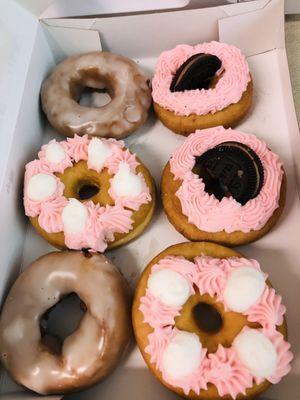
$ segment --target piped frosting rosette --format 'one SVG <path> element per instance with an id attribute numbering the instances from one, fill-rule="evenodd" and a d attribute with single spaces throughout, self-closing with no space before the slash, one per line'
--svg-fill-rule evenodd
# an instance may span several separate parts
<path id="1" fill-rule="evenodd" d="M 250 134 L 218 126 L 214 128 L 199 130 L 189 136 L 173 154 L 170 160 L 170 168 L 175 180 L 180 180 L 181 184 L 176 194 L 181 204 L 183 214 L 188 218 L 188 222 L 194 224 L 198 229 L 208 232 L 219 232 L 224 230 L 227 234 L 237 231 L 247 233 L 253 230 L 259 230 L 265 225 L 279 206 L 280 192 L 283 175 L 283 165 L 276 154 L 269 150 L 265 142 Z M 213 195 L 206 192 L 204 183 L 202 178 L 192 171 L 197 157 L 225 142 L 235 142 L 244 144 L 254 151 L 261 161 L 264 175 L 264 180 L 260 191 L 256 197 L 249 200 L 243 206 L 231 196 L 218 199 Z"/>
<path id="2" fill-rule="evenodd" d="M 173 112 L 177 115 L 187 116 L 192 114 L 201 115 L 212 113 L 222 110 L 231 104 L 238 103 L 246 89 L 251 79 L 247 62 L 240 50 L 232 45 L 213 41 L 209 43 L 199 44 L 195 46 L 185 45 L 178 45 L 174 49 L 163 52 L 160 56 L 157 63 L 155 73 L 152 82 L 152 94 L 153 100 L 161 106 Z M 223 73 L 214 88 L 204 89 L 186 90 L 182 92 L 172 92 L 170 89 L 171 83 L 176 72 L 183 63 L 192 56 L 201 53 L 215 55 L 222 61 L 222 68 L 217 74 Z"/>
<path id="3" fill-rule="evenodd" d="M 40 227 L 48 233 L 64 232 L 66 246 L 71 249 L 88 249 L 101 252 L 105 250 L 109 241 L 113 241 L 115 233 L 127 233 L 132 229 L 133 223 L 132 214 L 143 205 L 151 201 L 151 195 L 143 176 L 137 169 L 139 163 L 134 154 L 124 147 L 124 142 L 113 139 L 103 139 L 95 138 L 89 139 L 87 135 L 80 137 L 75 134 L 75 138 L 69 138 L 65 141 L 58 142 L 54 139 L 44 146 L 38 154 L 38 159 L 28 163 L 25 170 L 24 191 L 24 205 L 26 215 L 33 218 L 37 216 Z M 106 169 L 110 176 L 108 193 L 114 204 L 101 205 L 92 201 L 80 201 L 75 198 L 68 198 L 64 196 L 65 186 L 59 177 L 66 169 L 71 168 L 81 161 L 86 161 L 88 169 L 99 173 Z"/>
<path id="4" fill-rule="evenodd" d="M 275 384 L 290 371 L 290 363 L 293 357 L 288 343 L 277 329 L 284 321 L 285 308 L 282 304 L 281 297 L 266 283 L 267 275 L 262 272 L 258 261 L 235 257 L 220 259 L 201 255 L 190 261 L 178 256 L 167 256 L 151 267 L 145 295 L 140 299 L 140 310 L 143 315 L 143 321 L 154 329 L 148 336 L 148 344 L 145 350 L 151 361 L 161 373 L 165 382 L 180 389 L 187 395 L 193 390 L 198 396 L 201 390 L 206 390 L 209 384 L 215 385 L 220 396 L 230 395 L 235 400 L 239 394 L 245 395 L 247 389 L 266 380 Z M 229 348 L 220 344 L 215 352 L 209 352 L 202 344 L 199 337 L 196 333 L 179 330 L 175 325 L 175 318 L 180 315 L 184 305 L 197 290 L 201 295 L 209 295 L 224 305 L 225 312 L 232 311 L 243 314 L 249 322 L 257 322 L 258 329 L 246 326 L 237 334 Z"/>

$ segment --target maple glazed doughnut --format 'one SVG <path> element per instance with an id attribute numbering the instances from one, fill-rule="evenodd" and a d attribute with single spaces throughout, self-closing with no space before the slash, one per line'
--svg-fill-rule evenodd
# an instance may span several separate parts
<path id="1" fill-rule="evenodd" d="M 137 129 L 146 120 L 149 107 L 151 103 L 151 96 L 148 79 L 135 62 L 127 58 L 107 52 L 98 51 L 72 56 L 61 62 L 43 84 L 41 93 L 42 107 L 51 125 L 59 132 L 70 137 L 86 134 L 103 137 L 123 138 Z M 110 102 L 100 107 L 85 107 L 78 103 L 84 88 L 101 89 L 106 88 L 111 98 Z"/>
<path id="2" fill-rule="evenodd" d="M 87 257 L 81 252 L 54 252 L 43 256 L 31 264 L 18 278 L 12 287 L 4 304 L 0 320 L 0 359 L 16 382 L 40 394 L 63 393 L 77 391 L 97 383 L 108 375 L 116 366 L 129 343 L 131 326 L 130 320 L 129 291 L 125 280 L 114 265 L 110 263 L 106 257 L 95 253 Z M 65 296 L 75 292 L 85 304 L 86 311 L 76 330 L 63 341 L 60 352 L 49 344 L 58 339 L 49 334 L 47 344 L 41 330 L 40 321 L 45 313 Z"/>

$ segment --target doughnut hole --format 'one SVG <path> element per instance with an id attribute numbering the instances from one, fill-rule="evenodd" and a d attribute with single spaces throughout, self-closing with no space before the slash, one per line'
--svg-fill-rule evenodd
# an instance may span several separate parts
<path id="1" fill-rule="evenodd" d="M 107 169 L 104 169 L 99 173 L 93 170 L 87 168 L 87 164 L 86 161 L 80 161 L 71 167 L 66 169 L 63 174 L 56 174 L 65 185 L 64 196 L 68 198 L 75 198 L 78 200 L 83 202 L 89 200 L 93 201 L 95 204 L 100 203 L 101 206 L 108 204 L 113 206 L 114 203 L 108 192 L 110 185 L 109 180 L 113 177 L 108 173 Z"/>
<path id="2" fill-rule="evenodd" d="M 237 334 L 242 330 L 244 326 L 248 326 L 252 328 L 259 328 L 260 324 L 248 322 L 246 317 L 242 314 L 225 310 L 223 304 L 207 294 L 201 295 L 198 290 L 196 293 L 190 297 L 183 307 L 179 316 L 175 318 L 175 324 L 178 329 L 198 334 L 201 342 L 204 348 L 207 348 L 209 353 L 214 352 L 217 350 L 219 344 L 221 344 L 225 347 L 231 347 L 233 341 Z M 201 317 L 198 316 L 201 312 Z"/>
<path id="3" fill-rule="evenodd" d="M 86 306 L 76 293 L 73 292 L 68 294 L 59 300 L 55 305 L 50 308 L 41 316 L 40 320 L 41 342 L 52 354 L 60 355 L 64 340 L 75 331 L 76 331 L 86 310 Z"/>
<path id="4" fill-rule="evenodd" d="M 97 68 L 92 68 L 85 70 L 79 70 L 75 77 L 73 77 L 70 86 L 70 90 L 72 98 L 80 105 L 83 107 L 92 108 L 99 108 L 103 107 L 107 105 L 113 100 L 114 96 L 114 91 L 113 82 L 110 78 L 100 74 Z"/>

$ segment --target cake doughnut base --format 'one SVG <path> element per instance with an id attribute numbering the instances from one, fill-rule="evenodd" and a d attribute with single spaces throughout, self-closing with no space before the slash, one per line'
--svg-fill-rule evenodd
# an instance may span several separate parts
<path id="1" fill-rule="evenodd" d="M 145 295 L 148 279 L 153 265 L 167 256 L 182 256 L 190 260 L 194 259 L 196 256 L 203 255 L 219 258 L 240 257 L 244 256 L 232 249 L 221 246 L 213 243 L 205 242 L 187 242 L 174 245 L 169 247 L 156 256 L 146 267 L 141 276 L 135 294 L 132 310 L 132 318 L 135 335 L 138 346 L 146 363 L 156 378 L 168 388 L 182 397 L 193 400 L 218 400 L 222 398 L 222 400 L 232 400 L 232 397 L 228 395 L 221 397 L 218 392 L 215 386 L 210 384 L 208 386 L 208 390 L 202 391 L 198 395 L 192 391 L 186 396 L 182 389 L 173 387 L 163 380 L 162 375 L 156 368 L 155 364 L 151 363 L 149 354 L 145 350 L 148 344 L 148 336 L 153 330 L 150 325 L 143 323 L 143 313 L 139 310 L 140 302 L 140 298 Z M 258 385 L 254 384 L 252 387 L 246 390 L 246 396 L 239 394 L 236 400 L 249 399 L 255 398 L 266 390 L 271 385 L 267 380 Z M 287 327 L 285 319 L 284 323 L 276 329 L 287 339 Z"/>
<path id="2" fill-rule="evenodd" d="M 179 232 L 188 239 L 192 241 L 208 241 L 217 243 L 231 247 L 242 245 L 253 242 L 264 236 L 266 234 L 275 226 L 283 211 L 285 203 L 287 182 L 286 176 L 284 173 L 281 187 L 279 205 L 267 223 L 260 230 L 252 230 L 246 233 L 241 231 L 237 231 L 230 233 L 225 232 L 224 230 L 219 232 L 207 232 L 199 229 L 193 224 L 189 222 L 187 217 L 183 214 L 180 201 L 176 194 L 181 184 L 181 180 L 174 180 L 174 177 L 170 170 L 170 165 L 168 162 L 163 172 L 161 183 L 161 193 L 164 210 L 170 222 L 175 228 Z"/>
<path id="3" fill-rule="evenodd" d="M 193 114 L 188 116 L 177 115 L 172 111 L 168 110 L 153 102 L 155 112 L 157 116 L 165 126 L 174 132 L 181 135 L 186 136 L 194 132 L 198 129 L 205 129 L 220 125 L 227 128 L 236 126 L 245 116 L 251 107 L 253 95 L 253 84 L 252 79 L 248 84 L 246 91 L 243 94 L 239 102 L 231 105 L 213 114 L 211 113 L 203 115 L 197 115 Z"/>

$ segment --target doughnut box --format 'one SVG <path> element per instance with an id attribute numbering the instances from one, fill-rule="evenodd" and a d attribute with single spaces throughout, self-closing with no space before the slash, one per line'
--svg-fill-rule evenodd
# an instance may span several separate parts
<path id="1" fill-rule="evenodd" d="M 152 77 L 157 58 L 160 53 L 181 43 L 195 44 L 207 41 L 218 40 L 235 45 L 247 56 L 255 88 L 252 112 L 237 128 L 242 131 L 255 134 L 267 142 L 283 161 L 288 181 L 286 206 L 280 222 L 272 232 L 255 243 L 238 248 L 246 257 L 258 259 L 265 272 L 271 275 L 272 283 L 283 297 L 287 310 L 289 337 L 294 355 L 291 373 L 277 385 L 271 387 L 262 400 L 298 400 L 300 391 L 300 343 L 299 339 L 300 319 L 299 307 L 300 301 L 300 197 L 300 136 L 293 101 L 285 47 L 284 24 L 284 0 L 256 0 L 239 3 L 220 1 L 191 2 L 183 0 L 148 2 L 142 5 L 135 1 L 129 5 L 118 2 L 101 4 L 95 1 L 74 3 L 74 8 L 70 10 L 70 3 L 58 1 L 42 12 L 40 2 L 11 0 L 0 15 L 0 57 L 8 61 L 0 69 L 0 144 L 1 242 L 0 297 L 2 302 L 19 273 L 38 257 L 53 250 L 35 231 L 25 218 L 22 201 L 22 184 L 25 164 L 34 158 L 42 144 L 54 138 L 63 140 L 46 121 L 40 105 L 40 88 L 43 81 L 56 64 L 68 56 L 91 51 L 104 50 L 132 58 Z M 177 399 L 175 395 L 160 385 L 149 372 L 136 345 L 132 342 L 128 353 L 115 371 L 102 383 L 81 392 L 63 396 L 35 396 L 14 383 L 5 370 L 0 365 L 0 399 L 29 400 L 39 398 L 58 400 L 62 398 L 73 400 L 109 400 L 118 398 L 152 400 L 158 398 L 165 400 Z M 154 256 L 169 246 L 187 240 L 170 225 L 159 201 L 153 221 L 141 237 L 125 246 L 109 251 L 107 255 L 122 272 L 133 290 L 142 271 Z M 170 156 L 184 141 L 184 137 L 172 133 L 151 113 L 146 123 L 125 140 L 125 144 L 142 159 L 159 186 L 162 171 Z M 71 302 L 58 310 L 56 322 L 58 330 L 67 330 L 76 323 L 70 316 L 76 305 Z"/>

